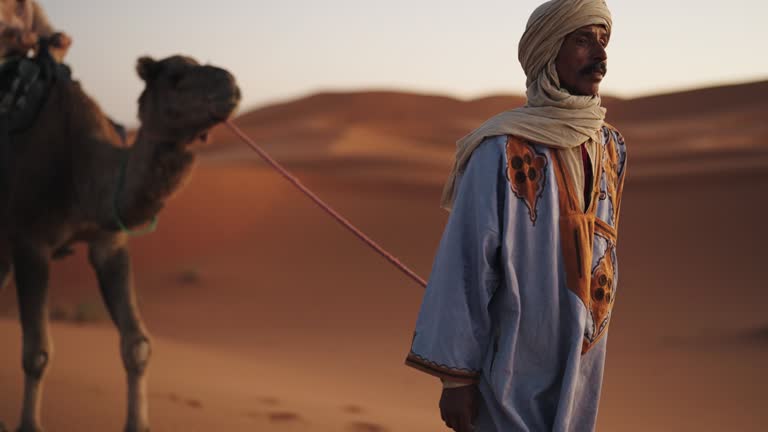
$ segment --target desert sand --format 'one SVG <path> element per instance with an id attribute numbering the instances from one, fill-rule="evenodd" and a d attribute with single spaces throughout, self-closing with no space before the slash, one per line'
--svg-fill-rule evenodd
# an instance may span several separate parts
<path id="1" fill-rule="evenodd" d="M 186 188 L 167 204 L 157 232 L 132 242 L 138 299 L 154 342 L 149 372 L 150 416 L 154 431 L 445 431 L 436 408 L 440 387 L 435 379 L 403 366 L 423 290 L 358 241 L 262 163 L 224 129 L 217 131 Z M 768 125 L 765 121 L 767 82 L 628 100 L 608 99 L 609 120 L 625 133 L 631 154 L 620 228 L 618 299 L 611 329 L 598 431 L 763 431 L 768 420 L 764 392 L 768 359 L 768 324 L 764 241 L 768 240 L 765 196 L 768 189 Z M 439 194 L 450 165 L 454 140 L 493 113 L 520 103 L 520 98 L 499 96 L 470 101 L 409 94 L 374 92 L 349 94 L 321 94 L 244 113 L 236 121 L 313 190 L 426 279 L 447 214 L 438 207 Z M 48 431 L 120 431 L 124 418 L 125 389 L 116 331 L 107 319 L 81 246 L 72 258 L 54 263 L 49 304 L 65 314 L 51 326 L 55 349 L 45 388 L 42 419 Z M 0 292 L 0 419 L 10 428 L 17 424 L 21 401 L 20 332 L 15 316 L 14 285 Z M 72 319 L 74 308 L 89 311 L 83 323 Z"/>

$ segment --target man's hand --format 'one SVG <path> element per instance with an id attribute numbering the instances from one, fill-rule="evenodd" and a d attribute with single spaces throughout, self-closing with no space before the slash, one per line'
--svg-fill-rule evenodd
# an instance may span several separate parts
<path id="1" fill-rule="evenodd" d="M 479 406 L 479 391 L 477 385 L 468 385 L 460 387 L 443 389 L 440 404 L 441 417 L 447 426 L 457 432 L 470 432 L 474 431 L 473 423 L 477 415 Z"/>
<path id="2" fill-rule="evenodd" d="M 59 63 L 62 63 L 64 58 L 67 54 L 68 50 L 72 43 L 72 39 L 65 33 L 55 33 L 51 38 L 51 43 L 49 49 L 49 51 L 54 59 Z"/>
<path id="3" fill-rule="evenodd" d="M 59 32 L 52 35 L 50 39 L 51 41 L 51 46 L 58 48 L 69 48 L 72 42 L 71 38 L 67 33 Z"/>

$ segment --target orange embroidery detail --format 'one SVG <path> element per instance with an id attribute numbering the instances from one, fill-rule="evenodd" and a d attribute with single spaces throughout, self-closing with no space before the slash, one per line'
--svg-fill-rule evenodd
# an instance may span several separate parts
<path id="1" fill-rule="evenodd" d="M 610 134 L 606 147 L 603 159 L 607 193 L 607 197 L 601 197 L 601 199 L 609 198 L 613 211 L 613 222 L 615 225 L 617 210 L 617 205 L 618 175 L 618 156 L 615 147 L 613 136 Z"/>
<path id="2" fill-rule="evenodd" d="M 592 274 L 590 304 L 588 309 L 592 316 L 593 323 L 595 327 L 593 330 L 586 347 L 587 350 L 593 346 L 604 335 L 609 323 L 611 312 L 615 299 L 614 267 L 613 256 L 614 246 L 609 243 L 604 255 L 598 262 Z"/>
<path id="3" fill-rule="evenodd" d="M 601 221 L 596 217 L 599 186 L 599 180 L 602 176 L 603 164 L 597 164 L 598 170 L 593 177 L 593 194 L 589 209 L 585 212 L 580 210 L 577 204 L 576 191 L 566 170 L 560 154 L 558 150 L 553 152 L 553 165 L 558 187 L 560 214 L 560 224 L 561 244 L 565 265 L 567 284 L 568 288 L 582 301 L 588 313 L 594 317 L 598 315 L 593 310 L 592 292 L 593 276 L 592 268 L 593 256 L 593 245 L 595 233 L 603 231 Z M 582 346 L 582 355 L 592 348 L 596 339 L 588 340 L 585 336 Z M 597 160 L 601 160 L 603 156 L 603 146 L 598 146 Z M 596 329 L 591 335 L 596 335 Z"/>
<path id="4" fill-rule="evenodd" d="M 537 204 L 543 193 L 545 187 L 547 159 L 544 155 L 537 152 L 532 146 L 521 140 L 510 136 L 507 141 L 506 149 L 507 159 L 507 176 L 512 190 L 516 197 L 524 201 L 528 208 L 531 220 L 534 226 L 537 218 Z"/>
<path id="5" fill-rule="evenodd" d="M 475 384 L 479 381 L 480 371 L 476 371 L 460 368 L 455 368 L 433 362 L 411 351 L 407 356 L 405 364 L 421 371 L 443 379 L 466 384 Z"/>

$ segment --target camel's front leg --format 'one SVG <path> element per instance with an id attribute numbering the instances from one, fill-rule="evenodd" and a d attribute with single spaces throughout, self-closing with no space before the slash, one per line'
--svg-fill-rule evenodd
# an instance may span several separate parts
<path id="1" fill-rule="evenodd" d="M 2 239 L 0 239 L 0 293 L 1 295 L 8 282 L 9 278 L 12 268 L 12 261 L 11 256 L 8 245 L 4 243 Z M 0 420 L 0 432 L 7 432 L 3 423 Z"/>
<path id="2" fill-rule="evenodd" d="M 133 289 L 130 260 L 124 236 L 114 236 L 91 244 L 89 258 L 96 273 L 103 298 L 113 321 L 119 329 L 121 355 L 127 375 L 128 390 L 127 395 L 127 418 L 125 432 L 145 432 L 149 430 L 145 374 L 150 354 L 150 341 L 139 314 Z"/>
<path id="3" fill-rule="evenodd" d="M 11 270 L 12 266 L 12 262 L 8 246 L 0 237 L 0 295 L 7 284 Z M 2 421 L 0 421 L 0 432 L 8 432 L 4 425 Z"/>
<path id="4" fill-rule="evenodd" d="M 0 294 L 7 284 L 12 268 L 12 260 L 10 251 L 8 245 L 4 244 L 2 239 L 0 237 Z M 2 432 L 1 428 L 0 432 Z"/>
<path id="5" fill-rule="evenodd" d="M 22 361 L 25 378 L 24 397 L 19 432 L 36 432 L 41 430 L 39 413 L 42 390 L 42 377 L 52 357 L 52 346 L 48 332 L 47 299 L 49 260 L 47 248 L 30 242 L 20 241 L 13 246 L 13 257 L 16 280 L 18 303 L 23 336 L 23 346 Z"/>

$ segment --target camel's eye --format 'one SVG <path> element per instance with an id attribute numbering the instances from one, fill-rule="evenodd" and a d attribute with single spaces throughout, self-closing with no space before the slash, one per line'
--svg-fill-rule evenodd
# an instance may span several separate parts
<path id="1" fill-rule="evenodd" d="M 179 73 L 174 73 L 169 76 L 169 80 L 172 86 L 174 87 L 178 87 L 179 83 L 181 82 L 183 78 L 183 74 Z"/>

